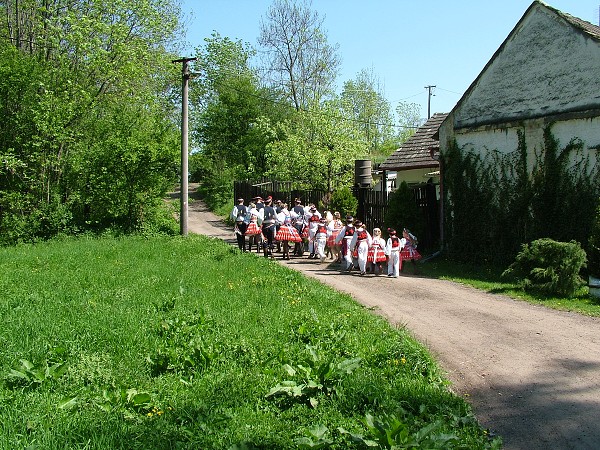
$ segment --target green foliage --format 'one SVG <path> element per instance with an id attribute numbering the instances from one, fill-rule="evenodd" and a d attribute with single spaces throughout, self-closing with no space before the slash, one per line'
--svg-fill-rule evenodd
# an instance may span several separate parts
<path id="1" fill-rule="evenodd" d="M 494 264 L 505 264 L 512 260 L 519 250 L 521 244 L 542 238 L 550 238 L 561 241 L 575 240 L 584 244 L 586 248 L 593 219 L 594 209 L 600 190 L 600 170 L 589 167 L 589 158 L 583 154 L 583 143 L 578 139 L 573 139 L 562 150 L 552 135 L 550 125 L 544 129 L 544 147 L 535 154 L 535 161 L 531 162 L 523 131 L 518 131 L 518 146 L 513 153 L 503 154 L 485 149 L 485 157 L 476 154 L 474 150 L 453 145 L 443 156 L 445 195 L 445 228 L 449 252 L 452 257 L 463 262 L 484 262 Z"/>
<path id="2" fill-rule="evenodd" d="M 354 196 L 350 188 L 348 187 L 343 187 L 333 192 L 330 199 L 329 209 L 332 211 L 336 211 L 340 212 L 343 221 L 346 215 L 355 215 L 358 207 L 358 200 Z"/>
<path id="3" fill-rule="evenodd" d="M 416 203 L 413 190 L 408 187 L 407 183 L 403 181 L 400 185 L 389 197 L 388 207 L 384 218 L 385 228 L 395 228 L 400 235 L 403 228 L 409 228 L 413 234 L 418 237 L 424 235 L 424 218 Z"/>
<path id="4" fill-rule="evenodd" d="M 9 387 L 13 388 L 20 387 L 33 387 L 38 386 L 49 380 L 55 380 L 61 377 L 66 373 L 68 366 L 67 362 L 48 363 L 47 361 L 42 364 L 37 365 L 25 359 L 21 359 L 18 366 L 10 370 L 6 377 L 6 381 Z"/>
<path id="5" fill-rule="evenodd" d="M 523 244 L 522 249 L 518 254 L 515 260 L 504 273 L 505 276 L 514 276 L 520 279 L 524 289 L 538 291 L 547 295 L 572 296 L 583 281 L 579 275 L 582 268 L 586 263 L 586 255 L 580 244 L 575 241 L 565 242 L 559 242 L 546 238 L 533 241 L 529 244 Z"/>
<path id="6" fill-rule="evenodd" d="M 457 436 L 442 432 L 443 424 L 441 420 L 427 424 L 416 430 L 412 430 L 411 423 L 418 422 L 405 411 L 401 410 L 399 414 L 386 414 L 380 417 L 375 417 L 370 414 L 366 415 L 364 423 L 367 429 L 367 438 L 359 434 L 350 433 L 354 441 L 359 443 L 368 448 L 386 449 L 409 448 L 446 449 L 454 448 L 458 442 Z"/>
<path id="7" fill-rule="evenodd" d="M 597 202 L 597 207 L 595 213 L 591 231 L 589 240 L 587 256 L 588 258 L 588 265 L 587 265 L 589 274 L 600 279 L 600 198 Z"/>
<path id="8" fill-rule="evenodd" d="M 306 110 L 299 111 L 289 120 L 279 123 L 276 128 L 277 139 L 267 146 L 269 169 L 265 175 L 285 180 L 293 180 L 307 186 L 332 192 L 340 187 L 352 185 L 354 160 L 368 153 L 368 148 L 355 123 L 346 118 L 335 102 L 328 102 Z"/>
<path id="9" fill-rule="evenodd" d="M 347 359 L 337 362 L 330 358 L 319 355 L 314 347 L 306 346 L 309 357 L 305 359 L 295 367 L 286 363 L 283 367 L 289 377 L 297 377 L 299 381 L 293 380 L 287 380 L 278 384 L 269 391 L 265 398 L 282 396 L 286 399 L 310 404 L 314 409 L 319 403 L 318 395 L 328 396 L 335 395 L 340 383 L 346 375 L 350 374 L 359 367 L 361 359 L 357 358 Z"/>
<path id="10" fill-rule="evenodd" d="M 73 2 L 60 8 L 46 8 L 41 15 L 36 2 L 14 2 L 6 7 L 9 12 L 0 26 L 0 99 L 0 114 L 5 118 L 0 125 L 0 229 L 3 244 L 49 238 L 58 234 L 115 227 L 127 231 L 144 229 L 155 216 L 154 209 L 175 180 L 178 142 L 178 125 L 173 119 L 174 106 L 171 91 L 177 80 L 177 70 L 170 62 L 172 56 L 165 50 L 175 39 L 179 10 L 172 2 L 150 2 L 142 0 L 105 2 L 95 0 L 87 3 Z"/>

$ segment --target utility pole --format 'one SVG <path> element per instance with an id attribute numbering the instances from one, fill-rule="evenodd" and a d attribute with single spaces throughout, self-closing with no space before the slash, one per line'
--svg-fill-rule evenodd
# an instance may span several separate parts
<path id="1" fill-rule="evenodd" d="M 197 60 L 197 58 L 182 58 L 177 60 L 173 60 L 172 63 L 182 63 L 182 112 L 181 135 L 181 173 L 180 196 L 180 233 L 183 237 L 188 235 L 188 84 L 190 76 L 189 67 L 189 62 Z"/>
<path id="2" fill-rule="evenodd" d="M 429 119 L 431 115 L 430 112 L 431 97 L 435 94 L 433 94 L 433 89 L 437 86 L 433 85 L 429 85 L 424 87 L 426 88 L 424 89 L 428 89 L 428 110 L 427 119 Z"/>

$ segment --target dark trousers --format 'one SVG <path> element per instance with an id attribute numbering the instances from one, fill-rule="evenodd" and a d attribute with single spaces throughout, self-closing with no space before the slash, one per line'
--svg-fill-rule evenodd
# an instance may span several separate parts
<path id="1" fill-rule="evenodd" d="M 246 251 L 246 246 L 245 233 L 248 225 L 244 222 L 236 222 L 236 227 L 235 232 L 239 249 L 243 251 Z"/>
<path id="2" fill-rule="evenodd" d="M 276 228 L 274 224 L 263 224 L 262 228 L 262 232 L 266 242 L 264 244 L 264 252 L 265 256 L 266 256 L 272 253 L 274 240 L 275 240 Z"/>

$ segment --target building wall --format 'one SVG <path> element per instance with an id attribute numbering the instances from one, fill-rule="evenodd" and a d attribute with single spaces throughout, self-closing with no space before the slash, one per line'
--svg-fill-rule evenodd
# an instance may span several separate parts
<path id="1" fill-rule="evenodd" d="M 518 146 L 518 138 L 517 131 L 522 129 L 525 133 L 525 141 L 528 149 L 530 166 L 534 161 L 536 152 L 543 148 L 543 133 L 547 123 L 546 119 L 532 119 L 513 124 L 491 125 L 473 128 L 455 130 L 449 137 L 447 128 L 440 131 L 440 140 L 447 144 L 442 148 L 447 148 L 451 135 L 455 138 L 459 148 L 479 154 L 483 157 L 488 153 L 494 151 L 504 154 L 515 151 Z M 551 130 L 552 134 L 559 143 L 559 148 L 564 148 L 574 138 L 579 138 L 583 143 L 583 152 L 590 157 L 591 167 L 600 162 L 598 155 L 600 148 L 600 117 L 572 119 L 553 122 Z M 572 163 L 577 160 L 579 156 L 572 154 Z"/>
<path id="2" fill-rule="evenodd" d="M 576 29 L 562 17 L 539 3 L 522 20 L 493 57 L 453 112 L 454 129 L 493 123 L 503 123 L 535 117 L 547 117 L 551 115 L 600 108 L 600 43 Z"/>

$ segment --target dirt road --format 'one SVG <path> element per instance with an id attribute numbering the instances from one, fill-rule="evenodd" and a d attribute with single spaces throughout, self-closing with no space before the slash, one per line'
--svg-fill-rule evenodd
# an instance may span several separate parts
<path id="1" fill-rule="evenodd" d="M 351 295 L 359 302 L 373 309 L 394 324 L 403 325 L 434 354 L 452 382 L 452 389 L 470 402 L 481 424 L 503 437 L 505 449 L 600 449 L 600 320 L 571 313 L 551 310 L 449 282 L 406 275 L 395 278 L 341 274 L 336 265 L 300 258 L 281 263 Z M 192 201 L 189 208 L 188 231 L 215 237 L 236 244 L 231 227 L 226 226 L 199 201 Z"/>

